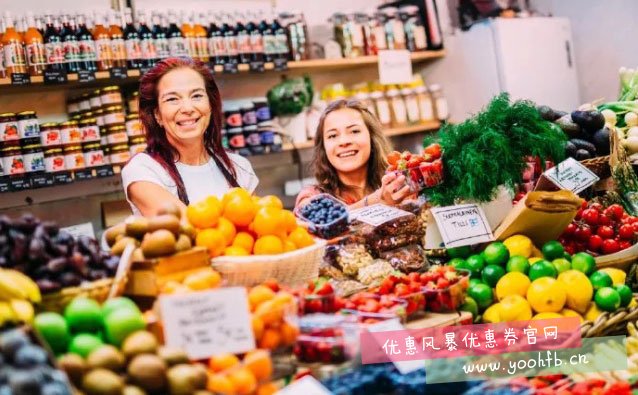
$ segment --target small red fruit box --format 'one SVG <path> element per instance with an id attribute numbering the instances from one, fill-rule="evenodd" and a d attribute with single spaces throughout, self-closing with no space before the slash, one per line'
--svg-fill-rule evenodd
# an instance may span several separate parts
<path id="1" fill-rule="evenodd" d="M 389 165 L 386 172 L 405 175 L 407 184 L 412 192 L 418 192 L 426 188 L 431 188 L 442 183 L 443 179 L 443 164 L 440 144 L 431 144 L 425 148 L 420 154 L 414 154 L 407 151 L 401 153 L 394 151 L 388 155 L 387 160 Z"/>

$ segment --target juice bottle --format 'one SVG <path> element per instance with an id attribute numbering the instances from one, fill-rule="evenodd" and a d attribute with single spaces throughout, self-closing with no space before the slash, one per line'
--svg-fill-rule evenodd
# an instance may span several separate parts
<path id="1" fill-rule="evenodd" d="M 138 69 L 142 66 L 140 37 L 139 33 L 135 28 L 133 24 L 131 9 L 127 8 L 125 12 L 125 19 L 124 36 L 126 51 L 127 65 L 129 69 Z"/>
<path id="2" fill-rule="evenodd" d="M 271 29 L 274 35 L 275 49 L 275 59 L 288 59 L 289 52 L 288 43 L 288 39 L 286 31 L 279 22 L 276 16 L 273 15 L 272 19 Z"/>
<path id="3" fill-rule="evenodd" d="M 71 18 L 67 15 L 63 15 L 61 18 L 62 22 L 62 29 L 60 33 L 63 44 L 66 69 L 68 73 L 75 73 L 79 70 L 80 50 L 78 41 Z"/>
<path id="4" fill-rule="evenodd" d="M 35 27 L 41 35 L 42 36 L 44 36 L 44 25 L 45 27 L 44 20 L 44 15 L 37 15 L 34 17 L 35 23 Z"/>
<path id="5" fill-rule="evenodd" d="M 203 62 L 209 62 L 208 40 L 208 36 L 206 28 L 204 26 L 204 22 L 205 18 L 204 14 L 200 13 L 197 18 L 193 27 L 196 42 L 197 52 L 198 59 Z"/>
<path id="6" fill-rule="evenodd" d="M 25 54 L 21 36 L 15 28 L 14 21 L 8 10 L 5 14 L 5 30 L 2 39 L 4 54 L 6 73 L 9 77 L 13 74 L 23 74 L 28 72 L 27 67 Z"/>
<path id="7" fill-rule="evenodd" d="M 250 36 L 244 24 L 244 18 L 242 14 L 236 13 L 235 18 L 237 22 L 235 28 L 238 52 L 239 56 L 239 62 L 243 64 L 248 64 L 250 61 L 251 55 Z"/>
<path id="8" fill-rule="evenodd" d="M 177 24 L 178 20 L 177 15 L 171 12 L 169 15 L 169 26 L 167 34 L 168 38 L 170 57 L 184 57 L 188 56 L 188 52 L 186 42 L 182 33 Z"/>
<path id="9" fill-rule="evenodd" d="M 166 29 L 162 25 L 162 19 L 161 14 L 157 12 L 152 12 L 152 33 L 154 37 L 155 41 L 155 46 L 158 60 L 164 59 L 170 56 L 170 50 L 167 35 Z"/>
<path id="10" fill-rule="evenodd" d="M 80 52 L 80 60 L 79 64 L 81 70 L 93 71 L 97 71 L 97 61 L 95 43 L 91 34 L 91 33 L 86 25 L 86 17 L 82 14 L 78 14 L 76 19 L 77 23 L 77 27 L 76 31 Z"/>
<path id="11" fill-rule="evenodd" d="M 46 66 L 46 60 L 43 37 L 37 29 L 35 23 L 35 19 L 32 13 L 28 11 L 27 16 L 27 30 L 24 35 L 25 52 L 27 61 L 29 74 L 32 76 L 42 75 Z"/>
<path id="12" fill-rule="evenodd" d="M 226 55 L 224 61 L 226 63 L 237 64 L 239 60 L 238 55 L 238 46 L 236 33 L 232 26 L 230 25 L 231 21 L 230 15 L 224 15 L 222 25 L 220 29 L 224 39 L 226 50 Z"/>
<path id="13" fill-rule="evenodd" d="M 60 71 L 65 69 L 65 64 L 64 45 L 60 33 L 60 24 L 58 18 L 54 19 L 52 15 L 46 15 L 45 20 L 45 26 L 44 43 L 46 62 L 46 69 L 51 70 Z"/>
<path id="14" fill-rule="evenodd" d="M 5 30 L 4 26 L 4 22 L 3 18 L 0 18 L 0 78 L 6 78 L 7 75 L 6 72 L 4 53 L 4 46 L 2 40 L 3 35 Z"/>
<path id="15" fill-rule="evenodd" d="M 112 59 L 113 63 L 113 67 L 117 67 L 119 68 L 127 66 L 126 57 L 126 47 L 123 32 L 120 25 L 117 21 L 118 20 L 116 12 L 112 10 L 108 15 L 109 30 L 108 30 L 111 46 Z"/>
<path id="16" fill-rule="evenodd" d="M 258 26 L 259 31 L 262 36 L 263 41 L 264 57 L 265 62 L 272 62 L 274 59 L 277 52 L 276 49 L 276 43 L 274 34 L 271 27 L 271 22 L 262 12 L 261 16 L 261 20 Z"/>
<path id="17" fill-rule="evenodd" d="M 137 12 L 139 25 L 138 34 L 140 38 L 141 58 L 143 67 L 153 67 L 157 61 L 157 52 L 155 46 L 155 38 L 147 24 L 146 14 L 141 10 Z"/>
<path id="18" fill-rule="evenodd" d="M 180 14 L 180 18 L 181 24 L 180 28 L 183 36 L 185 45 L 187 52 L 187 56 L 194 58 L 196 57 L 196 44 L 193 27 L 190 22 L 188 15 L 183 11 Z"/>
<path id="19" fill-rule="evenodd" d="M 258 16 L 254 13 L 248 13 L 248 22 L 246 28 L 248 32 L 250 37 L 251 57 L 251 61 L 264 61 L 264 43 L 262 34 L 257 24 Z"/>
<path id="20" fill-rule="evenodd" d="M 213 61 L 215 65 L 223 65 L 227 56 L 227 53 L 224 36 L 217 24 L 217 16 L 211 15 L 210 19 L 210 23 L 208 31 L 209 43 L 209 52 L 211 57 L 213 57 Z"/>
<path id="21" fill-rule="evenodd" d="M 113 66 L 113 56 L 111 42 L 109 32 L 105 25 L 105 15 L 100 13 L 95 13 L 95 19 L 94 17 L 95 24 L 93 30 L 93 36 L 95 44 L 97 64 L 97 70 L 104 71 L 111 69 Z"/>

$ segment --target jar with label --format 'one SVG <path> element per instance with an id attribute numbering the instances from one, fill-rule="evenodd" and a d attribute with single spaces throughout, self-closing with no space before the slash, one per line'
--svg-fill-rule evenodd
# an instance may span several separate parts
<path id="1" fill-rule="evenodd" d="M 44 155 L 41 144 L 31 144 L 33 145 L 24 146 L 22 149 L 22 154 L 25 170 L 25 172 L 30 173 L 37 173 L 45 171 Z"/>
<path id="2" fill-rule="evenodd" d="M 419 107 L 420 117 L 421 122 L 430 122 L 435 120 L 433 104 L 430 94 L 425 86 L 422 85 L 415 88 L 416 93 Z"/>
<path id="3" fill-rule="evenodd" d="M 85 144 L 82 149 L 84 158 L 85 167 L 89 168 L 94 167 L 102 166 L 106 164 L 105 157 L 102 147 L 99 143 L 92 143 L 88 144 Z"/>
<path id="4" fill-rule="evenodd" d="M 126 116 L 126 131 L 129 137 L 143 136 L 144 132 L 141 121 L 139 119 L 139 114 L 130 114 Z"/>
<path id="5" fill-rule="evenodd" d="M 40 126 L 40 144 L 44 147 L 52 147 L 62 145 L 62 141 L 61 134 L 58 123 L 45 123 Z"/>
<path id="6" fill-rule="evenodd" d="M 100 128 L 104 126 L 104 113 L 103 109 L 98 109 L 94 111 L 94 115 L 96 120 L 96 123 Z"/>
<path id="7" fill-rule="evenodd" d="M 340 45 L 342 54 L 345 58 L 352 57 L 352 33 L 350 29 L 351 27 L 348 23 L 347 15 L 340 12 L 338 12 L 332 15 L 331 19 L 333 23 L 334 35 L 335 40 Z"/>
<path id="8" fill-rule="evenodd" d="M 444 95 L 441 86 L 437 84 L 432 84 L 429 88 L 432 99 L 433 100 L 436 117 L 439 121 L 446 121 L 449 117 L 449 109 L 447 100 Z"/>
<path id="9" fill-rule="evenodd" d="M 399 16 L 397 7 L 389 7 L 382 10 L 386 19 L 384 27 L 388 49 L 393 50 L 406 49 L 404 25 Z"/>
<path id="10" fill-rule="evenodd" d="M 100 101 L 102 106 L 118 105 L 122 105 L 123 103 L 122 95 L 118 86 L 109 86 L 101 89 Z"/>
<path id="11" fill-rule="evenodd" d="M 112 105 L 114 106 L 109 106 L 103 109 L 104 111 L 103 115 L 104 121 L 104 125 L 108 127 L 110 125 L 125 124 L 126 119 L 123 107 L 120 105 Z"/>
<path id="12" fill-rule="evenodd" d="M 420 122 L 420 113 L 417 96 L 415 90 L 411 88 L 403 88 L 400 92 L 402 96 L 405 103 L 408 122 L 413 124 Z"/>
<path id="13" fill-rule="evenodd" d="M 130 140 L 130 143 L 129 150 L 132 156 L 138 153 L 144 152 L 146 150 L 147 144 L 146 138 L 143 136 L 139 136 L 141 137 L 136 137 Z"/>
<path id="14" fill-rule="evenodd" d="M 348 27 L 351 33 L 351 52 L 350 57 L 357 57 L 365 55 L 365 42 L 364 37 L 363 26 L 356 17 L 354 13 L 347 15 L 347 21 Z"/>
<path id="15" fill-rule="evenodd" d="M 269 121 L 272 119 L 271 112 L 266 99 L 253 100 L 253 104 L 255 109 L 256 117 L 258 123 L 263 122 Z"/>
<path id="16" fill-rule="evenodd" d="M 18 131 L 21 139 L 28 139 L 39 138 L 39 124 L 35 111 L 25 111 L 17 114 L 18 126 Z"/>
<path id="17" fill-rule="evenodd" d="M 370 46 L 372 50 L 376 56 L 380 50 L 387 50 L 387 40 L 385 32 L 385 25 L 386 19 L 385 14 L 381 11 L 376 11 L 369 20 L 369 28 L 371 32 L 371 39 L 374 44 Z"/>
<path id="18" fill-rule="evenodd" d="M 77 99 L 71 99 L 67 104 L 67 112 L 71 117 L 74 116 L 79 113 L 80 109 L 79 108 L 79 104 Z"/>
<path id="19" fill-rule="evenodd" d="M 108 145 L 115 145 L 124 143 L 128 143 L 128 137 L 126 127 L 122 125 L 114 125 L 106 128 L 106 139 Z"/>
<path id="20" fill-rule="evenodd" d="M 264 152 L 268 151 L 269 153 L 272 149 L 274 142 L 274 138 L 275 132 L 273 127 L 272 122 L 262 122 L 258 124 L 258 128 L 259 132 L 260 142 L 264 150 Z"/>
<path id="21" fill-rule="evenodd" d="M 249 104 L 244 106 L 241 108 L 242 119 L 242 123 L 244 126 L 249 125 L 256 125 L 257 123 L 257 118 L 255 108 L 253 104 Z"/>
<path id="22" fill-rule="evenodd" d="M 20 136 L 18 128 L 18 121 L 15 113 L 4 113 L 0 115 L 0 142 L 19 140 Z"/>
<path id="23" fill-rule="evenodd" d="M 398 89 L 392 88 L 386 92 L 390 105 L 392 117 L 392 127 L 404 126 L 407 122 L 407 112 L 406 105 Z"/>
<path id="24" fill-rule="evenodd" d="M 77 121 L 68 121 L 60 124 L 60 128 L 61 140 L 63 145 L 74 144 L 80 144 L 82 141 L 82 132 Z"/>
<path id="25" fill-rule="evenodd" d="M 363 37 L 364 49 L 364 55 L 377 55 L 377 49 L 375 45 L 370 26 L 370 15 L 361 11 L 359 11 L 354 13 L 355 22 L 360 26 L 362 33 Z"/>
<path id="26" fill-rule="evenodd" d="M 419 8 L 414 5 L 408 5 L 400 8 L 399 11 L 404 24 L 406 40 L 406 48 L 412 52 L 426 50 L 427 48 L 427 39 L 426 30 L 422 20 L 419 15 Z"/>
<path id="27" fill-rule="evenodd" d="M 89 118 L 79 122 L 79 126 L 82 132 L 82 143 L 95 142 L 99 142 L 101 137 L 99 128 L 94 118 Z"/>
<path id="28" fill-rule="evenodd" d="M 392 119 L 390 107 L 388 99 L 384 96 L 383 92 L 379 91 L 375 91 L 371 93 L 371 97 L 374 102 L 375 108 L 375 112 L 379 121 L 383 126 L 387 127 L 391 125 Z"/>
<path id="29" fill-rule="evenodd" d="M 227 133 L 228 137 L 229 147 L 232 151 L 237 152 L 240 150 L 245 149 L 246 145 L 245 139 L 244 137 L 242 128 L 231 128 L 227 129 Z"/>
<path id="30" fill-rule="evenodd" d="M 243 126 L 241 113 L 238 107 L 228 107 L 224 113 L 225 115 L 225 123 L 228 128 L 240 128 Z"/>
<path id="31" fill-rule="evenodd" d="M 90 102 L 90 94 L 86 93 L 82 95 L 78 101 L 78 105 L 79 109 L 80 112 L 85 111 L 90 111 L 91 107 Z"/>
<path id="32" fill-rule="evenodd" d="M 2 161 L 2 167 L 5 175 L 20 175 L 25 173 L 25 169 L 24 162 L 20 146 L 17 142 L 13 142 L 7 145 L 5 142 L 5 145 L 0 152 L 0 158 Z"/>
<path id="33" fill-rule="evenodd" d="M 362 104 L 370 113 L 376 117 L 376 113 L 375 109 L 374 102 L 371 98 L 370 94 L 366 92 L 359 92 L 353 97 Z"/>
<path id="34" fill-rule="evenodd" d="M 94 111 L 97 109 L 101 108 L 102 104 L 101 99 L 101 93 L 99 89 L 97 89 L 91 94 L 90 99 L 90 105 L 92 110 Z"/>
<path id="35" fill-rule="evenodd" d="M 139 92 L 137 91 L 136 90 L 128 100 L 127 105 L 128 103 L 128 108 L 130 113 L 139 113 Z"/>
<path id="36" fill-rule="evenodd" d="M 131 159 L 131 155 L 128 144 L 120 144 L 114 145 L 109 147 L 109 156 L 108 154 L 110 164 L 115 165 L 123 165 Z"/>
<path id="37" fill-rule="evenodd" d="M 69 145 L 65 146 L 63 150 L 64 154 L 64 158 L 66 170 L 78 170 L 83 169 L 86 167 L 83 153 L 81 145 Z"/>
<path id="38" fill-rule="evenodd" d="M 261 140 L 259 132 L 257 125 L 249 125 L 243 127 L 243 132 L 246 145 L 252 154 L 260 154 L 264 153 L 264 148 L 261 144 Z"/>
<path id="39" fill-rule="evenodd" d="M 51 173 L 62 171 L 66 170 L 65 159 L 62 148 L 49 148 L 44 151 L 44 156 L 45 168 L 46 172 Z"/>

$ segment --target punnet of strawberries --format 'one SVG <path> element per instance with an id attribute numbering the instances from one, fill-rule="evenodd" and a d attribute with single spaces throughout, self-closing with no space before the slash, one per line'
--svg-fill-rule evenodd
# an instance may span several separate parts
<path id="1" fill-rule="evenodd" d="M 334 313 L 341 307 L 337 304 L 333 287 L 327 278 L 323 277 L 308 281 L 305 289 L 301 292 L 299 305 L 302 315 L 317 313 Z"/>
<path id="2" fill-rule="evenodd" d="M 391 152 L 387 157 L 388 167 L 386 172 L 401 172 L 405 173 L 408 183 L 415 192 L 417 192 L 425 188 L 431 188 L 441 183 L 443 179 L 443 171 L 442 152 L 439 144 L 436 143 L 426 146 L 421 153 L 415 154 L 408 151 L 399 152 L 395 151 Z"/>
<path id="3" fill-rule="evenodd" d="M 563 245 L 566 252 L 572 254 L 579 252 L 588 252 L 594 255 L 609 255 L 629 248 L 638 241 L 638 218 L 627 214 L 622 206 L 618 204 L 613 204 L 605 208 L 599 203 L 589 203 L 585 202 L 577 213 L 575 218 L 562 233 L 558 240 Z"/>

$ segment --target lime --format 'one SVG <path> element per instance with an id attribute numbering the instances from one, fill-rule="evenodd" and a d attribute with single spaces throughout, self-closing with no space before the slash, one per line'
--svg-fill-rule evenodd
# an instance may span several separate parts
<path id="1" fill-rule="evenodd" d="M 601 288 L 606 287 L 612 287 L 613 283 L 611 276 L 605 272 L 599 271 L 595 271 L 597 272 L 592 273 L 589 279 L 595 291 Z"/>
<path id="2" fill-rule="evenodd" d="M 69 347 L 69 352 L 77 354 L 85 358 L 94 350 L 98 348 L 103 345 L 102 340 L 98 337 L 94 335 L 85 333 L 82 333 L 77 335 L 73 338 Z"/>
<path id="3" fill-rule="evenodd" d="M 556 259 L 555 259 L 551 262 L 554 266 L 559 274 L 569 270 L 571 269 L 571 262 L 564 258 L 558 258 Z"/>
<path id="4" fill-rule="evenodd" d="M 624 284 L 618 284 L 613 286 L 614 289 L 619 293 L 621 300 L 621 306 L 624 307 L 628 306 L 631 302 L 633 298 L 633 294 L 631 290 L 631 288 Z"/>
<path id="5" fill-rule="evenodd" d="M 549 241 L 543 245 L 542 249 L 543 257 L 549 261 L 552 261 L 559 258 L 563 258 L 565 252 L 563 246 L 557 241 Z"/>
<path id="6" fill-rule="evenodd" d="M 131 300 L 127 298 L 123 297 L 116 297 L 118 298 L 109 299 L 103 304 L 101 309 L 103 318 L 105 319 L 114 311 L 126 308 L 131 308 L 139 313 L 139 309 L 135 303 Z"/>
<path id="7" fill-rule="evenodd" d="M 461 311 L 467 311 L 471 313 L 474 319 L 478 316 L 479 312 L 479 310 L 478 305 L 474 299 L 466 295 L 464 303 L 459 307 L 460 312 Z"/>
<path id="8" fill-rule="evenodd" d="M 528 259 L 523 256 L 517 255 L 511 257 L 508 261 L 506 268 L 507 272 L 520 272 L 524 274 L 528 273 L 530 266 Z"/>
<path id="9" fill-rule="evenodd" d="M 529 277 L 531 281 L 535 280 L 542 277 L 549 277 L 556 278 L 558 274 L 557 270 L 552 263 L 545 260 L 540 260 L 535 263 L 530 267 L 529 272 Z"/>
<path id="10" fill-rule="evenodd" d="M 477 284 L 486 284 L 481 280 L 483 279 L 477 278 L 472 278 L 474 279 L 470 279 L 468 288 L 470 288 Z"/>
<path id="11" fill-rule="evenodd" d="M 462 247 L 451 248 L 447 249 L 447 253 L 450 258 L 467 258 L 471 253 L 471 247 L 469 246 L 460 246 Z"/>
<path id="12" fill-rule="evenodd" d="M 466 260 L 465 260 L 461 258 L 454 258 L 448 262 L 448 265 L 455 267 L 457 269 L 467 269 L 469 270 L 468 264 L 467 264 Z"/>
<path id="13" fill-rule="evenodd" d="M 481 255 L 474 255 L 467 258 L 466 263 L 467 261 L 467 269 L 471 271 L 471 278 L 481 278 L 481 272 L 485 265 L 485 261 Z"/>
<path id="14" fill-rule="evenodd" d="M 471 298 L 475 300 L 481 310 L 483 310 L 490 306 L 493 302 L 493 292 L 491 287 L 486 284 L 477 284 L 472 287 L 468 289 L 468 294 Z"/>
<path id="15" fill-rule="evenodd" d="M 141 313 L 132 309 L 122 309 L 113 312 L 104 320 L 105 330 L 105 334 L 108 341 L 111 344 L 119 347 L 127 336 L 136 331 L 145 329 L 146 324 Z"/>
<path id="16" fill-rule="evenodd" d="M 36 315 L 34 322 L 34 327 L 37 332 L 49 345 L 55 354 L 63 353 L 67 351 L 68 344 L 70 340 L 70 335 L 67 323 L 61 315 L 53 312 L 47 312 Z"/>
<path id="17" fill-rule="evenodd" d="M 103 323 L 101 309 L 99 304 L 95 300 L 83 297 L 74 299 L 65 309 L 64 316 L 71 331 L 76 333 L 83 332 L 96 332 L 102 328 Z"/>
<path id="18" fill-rule="evenodd" d="M 571 261 L 573 270 L 574 269 L 582 272 L 588 276 L 594 272 L 596 266 L 594 257 L 589 254 L 583 252 L 579 252 L 581 253 L 574 254 Z"/>
<path id="19" fill-rule="evenodd" d="M 483 270 L 481 276 L 484 282 L 491 287 L 495 287 L 499 279 L 505 274 L 505 270 L 503 267 L 496 265 L 487 265 Z"/>
<path id="20" fill-rule="evenodd" d="M 509 258 L 509 251 L 505 245 L 501 242 L 494 242 L 489 244 L 483 252 L 484 257 L 487 264 L 493 264 L 498 265 L 505 266 Z"/>
<path id="21" fill-rule="evenodd" d="M 603 311 L 612 312 L 616 310 L 620 307 L 621 303 L 621 298 L 619 292 L 613 288 L 609 287 L 604 287 L 596 291 L 594 299 L 596 306 Z"/>
<path id="22" fill-rule="evenodd" d="M 571 262 L 572 258 L 572 257 L 569 253 L 565 252 L 563 256 L 563 258 Z"/>

